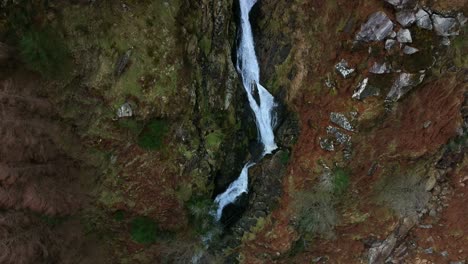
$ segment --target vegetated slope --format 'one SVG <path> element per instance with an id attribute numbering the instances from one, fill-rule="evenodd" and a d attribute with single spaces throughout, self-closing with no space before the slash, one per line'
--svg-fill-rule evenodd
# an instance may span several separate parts
<path id="1" fill-rule="evenodd" d="M 460 43 L 466 43 L 466 26 L 460 29 L 460 36 L 451 37 L 452 44 L 448 47 L 441 44 L 442 38 L 432 31 L 418 29 L 416 24 L 409 27 L 413 37 L 412 45 L 420 50 L 420 54 L 406 55 L 397 47 L 396 51 L 386 51 L 383 42 L 357 43 L 356 35 L 372 14 L 382 10 L 393 21 L 396 31 L 403 27 L 394 18 L 399 10 L 387 2 L 377 1 L 265 1 L 260 4 L 257 11 L 257 33 L 260 58 L 267 86 L 277 90 L 299 115 L 301 133 L 293 149 L 283 184 L 280 206 L 270 215 L 261 218 L 257 225 L 243 236 L 243 245 L 237 254 L 246 263 L 307 263 L 312 261 L 335 263 L 367 263 L 375 251 L 398 262 L 439 261 L 457 261 L 467 258 L 458 236 L 467 233 L 456 222 L 467 217 L 465 213 L 450 208 L 449 201 L 457 209 L 456 201 L 465 195 L 464 176 L 456 176 L 466 165 L 466 80 L 467 66 L 462 58 L 467 56 Z M 396 102 L 389 101 L 386 96 L 399 74 L 394 72 L 386 74 L 374 74 L 369 71 L 374 64 L 385 62 L 403 72 L 425 70 L 425 80 Z M 409 227 L 419 234 L 419 225 L 408 220 L 408 215 L 416 215 L 416 222 L 430 222 L 433 227 L 443 223 L 445 232 L 457 232 L 455 236 L 441 235 L 436 243 L 424 242 L 428 235 L 417 237 L 404 233 L 393 243 L 392 234 Z M 466 11 L 466 6 L 457 1 L 440 1 L 435 5 L 419 0 L 420 5 L 449 17 Z M 372 86 L 381 88 L 380 95 L 359 100 L 352 98 L 358 86 L 367 77 Z M 356 71 L 345 79 L 334 67 L 343 59 Z M 342 185 L 334 171 L 345 168 L 348 187 L 338 195 L 333 189 Z M 431 65 L 421 56 L 434 57 Z M 433 253 L 423 253 L 431 244 Z M 442 246 L 440 241 L 446 239 L 446 243 L 454 246 Z M 450 251 L 446 257 L 441 255 L 445 251 Z M 393 247 L 385 248 L 390 241 Z"/>
<path id="2" fill-rule="evenodd" d="M 84 238 L 77 225 L 74 231 L 61 232 L 55 229 L 55 225 L 76 214 L 84 201 L 84 197 L 80 187 L 80 163 L 68 155 L 61 146 L 67 138 L 67 134 L 58 120 L 54 107 L 48 100 L 40 94 L 44 92 L 42 80 L 34 73 L 28 71 L 16 70 L 17 64 L 10 61 L 9 68 L 2 65 L 3 70 L 0 79 L 0 112 L 1 116 L 0 173 L 0 220 L 1 230 L 0 263 L 73 263 L 66 256 L 70 256 L 79 251 Z M 69 248 L 70 239 L 76 242 L 75 249 Z"/>

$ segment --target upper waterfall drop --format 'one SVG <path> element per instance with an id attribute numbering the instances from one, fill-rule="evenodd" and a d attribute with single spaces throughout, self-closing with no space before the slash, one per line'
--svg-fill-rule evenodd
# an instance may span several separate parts
<path id="1" fill-rule="evenodd" d="M 260 83 L 260 72 L 255 50 L 253 36 L 249 16 L 250 11 L 258 0 L 239 0 L 241 17 L 240 22 L 240 40 L 237 52 L 237 63 L 236 68 L 242 79 L 243 86 L 247 94 L 249 104 L 255 116 L 256 124 L 260 139 L 263 145 L 263 150 L 261 158 L 268 154 L 272 153 L 277 148 L 273 131 L 273 112 L 276 105 L 274 98 Z M 221 218 L 224 207 L 229 204 L 234 202 L 242 193 L 248 192 L 248 169 L 255 164 L 249 161 L 244 167 L 239 177 L 233 182 L 229 186 L 226 191 L 218 195 L 214 201 L 219 205 L 215 216 L 218 220 Z M 253 95 L 258 92 L 258 103 Z"/>

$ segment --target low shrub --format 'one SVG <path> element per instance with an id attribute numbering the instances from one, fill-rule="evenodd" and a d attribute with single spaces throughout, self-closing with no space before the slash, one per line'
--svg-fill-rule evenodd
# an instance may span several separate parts
<path id="1" fill-rule="evenodd" d="M 168 130 L 168 125 L 166 121 L 161 119 L 155 119 L 147 123 L 141 132 L 138 137 L 138 144 L 141 148 L 149 150 L 158 150 L 162 149 L 164 139 Z"/>
<path id="2" fill-rule="evenodd" d="M 151 244 L 155 242 L 156 241 L 157 227 L 156 223 L 151 219 L 147 217 L 140 216 L 132 220 L 131 225 L 131 237 L 135 242 L 143 244 Z"/>
<path id="3" fill-rule="evenodd" d="M 411 173 L 391 173 L 382 179 L 376 186 L 377 196 L 377 201 L 381 204 L 390 207 L 395 212 L 401 215 L 408 215 L 423 209 L 429 200 L 430 196 L 428 192 L 425 189 L 425 181 L 421 179 L 418 175 Z"/>
<path id="4" fill-rule="evenodd" d="M 296 194 L 295 201 L 296 212 L 298 220 L 297 223 L 297 227 L 300 233 L 306 237 L 320 236 L 326 238 L 330 238 L 334 236 L 334 229 L 338 222 L 338 217 L 336 212 L 334 199 L 332 193 L 315 189 L 313 190 L 300 192 Z"/>
<path id="5" fill-rule="evenodd" d="M 219 238 L 223 231 L 221 224 L 216 220 L 214 215 L 216 210 L 216 206 L 211 199 L 206 198 L 202 197 L 192 197 L 187 203 L 188 211 L 190 215 L 191 223 L 197 233 L 207 242 L 211 242 L 215 241 Z"/>

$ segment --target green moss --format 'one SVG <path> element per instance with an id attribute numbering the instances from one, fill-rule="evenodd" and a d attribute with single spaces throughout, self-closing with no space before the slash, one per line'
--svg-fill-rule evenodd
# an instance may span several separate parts
<path id="1" fill-rule="evenodd" d="M 200 41 L 199 44 L 200 47 L 203 51 L 206 56 L 208 56 L 210 52 L 211 48 L 211 41 L 205 34 Z"/>
<path id="2" fill-rule="evenodd" d="M 336 194 L 341 194 L 348 188 L 350 179 L 349 178 L 349 173 L 346 169 L 338 167 L 333 170 L 333 192 Z"/>
<path id="3" fill-rule="evenodd" d="M 166 121 L 160 119 L 156 119 L 150 121 L 143 129 L 138 138 L 138 145 L 144 149 L 151 150 L 158 150 L 162 149 L 163 145 L 163 141 L 168 130 L 168 125 Z"/>
<path id="4" fill-rule="evenodd" d="M 187 207 L 190 217 L 190 221 L 192 226 L 198 235 L 203 237 L 210 236 L 212 240 L 212 242 L 219 238 L 222 233 L 222 228 L 219 223 L 215 220 L 213 212 L 215 211 L 216 207 L 212 200 L 206 197 L 200 196 L 192 196 L 190 200 L 187 203 Z"/>
<path id="5" fill-rule="evenodd" d="M 117 222 L 122 222 L 125 218 L 125 211 L 121 210 L 119 210 L 115 212 L 114 215 L 114 220 L 119 221 Z"/>
<path id="6" fill-rule="evenodd" d="M 283 165 L 286 165 L 289 161 L 290 157 L 290 153 L 286 151 L 282 151 L 284 152 L 281 152 L 280 156 L 280 160 Z"/>
<path id="7" fill-rule="evenodd" d="M 455 55 L 454 58 L 455 65 L 458 67 L 468 67 L 468 58 L 467 53 L 468 53 L 466 48 L 468 45 L 468 38 L 464 35 L 456 37 L 453 41 L 453 46 Z"/>
<path id="8" fill-rule="evenodd" d="M 214 131 L 206 136 L 205 141 L 206 139 L 206 145 L 207 149 L 212 151 L 214 152 L 218 150 L 224 138 L 224 134 L 220 131 Z"/>
<path id="9" fill-rule="evenodd" d="M 55 227 L 61 224 L 67 220 L 68 218 L 69 217 L 56 216 L 52 216 L 42 215 L 41 214 L 40 219 L 44 222 L 49 226 L 51 227 Z"/>
<path id="10" fill-rule="evenodd" d="M 131 225 L 131 238 L 136 242 L 142 244 L 151 244 L 155 242 L 156 242 L 157 226 L 155 222 L 151 219 L 147 217 L 143 217 L 141 216 L 132 220 Z"/>
<path id="11" fill-rule="evenodd" d="M 119 119 L 118 123 L 119 127 L 135 135 L 138 135 L 141 131 L 143 129 L 143 125 L 139 122 L 133 119 Z"/>

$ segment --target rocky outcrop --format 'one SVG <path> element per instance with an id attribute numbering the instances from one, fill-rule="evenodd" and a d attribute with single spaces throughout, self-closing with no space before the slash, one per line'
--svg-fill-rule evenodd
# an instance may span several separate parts
<path id="1" fill-rule="evenodd" d="M 382 41 L 392 33 L 394 27 L 393 23 L 384 12 L 379 11 L 369 16 L 367 22 L 362 25 L 360 30 L 356 36 L 356 40 L 366 42 L 378 41 Z"/>
<path id="2" fill-rule="evenodd" d="M 388 94 L 387 95 L 387 100 L 393 101 L 397 101 L 400 99 L 413 88 L 418 85 L 422 82 L 425 76 L 425 74 L 417 74 L 401 73 L 398 78 L 396 78 Z"/>

